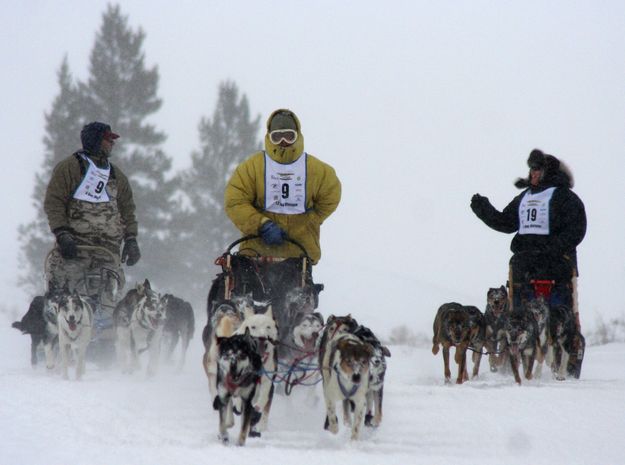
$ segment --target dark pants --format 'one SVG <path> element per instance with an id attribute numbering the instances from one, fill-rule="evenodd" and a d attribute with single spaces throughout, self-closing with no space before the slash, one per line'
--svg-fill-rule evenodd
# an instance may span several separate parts
<path id="1" fill-rule="evenodd" d="M 550 306 L 565 305 L 571 309 L 575 308 L 573 297 L 573 285 L 572 281 L 575 271 L 574 265 L 565 257 L 536 253 L 514 254 L 510 261 L 510 291 L 513 309 L 519 309 L 525 301 L 530 300 L 536 297 L 537 290 L 535 284 L 531 281 L 553 281 L 553 285 L 546 297 Z"/>

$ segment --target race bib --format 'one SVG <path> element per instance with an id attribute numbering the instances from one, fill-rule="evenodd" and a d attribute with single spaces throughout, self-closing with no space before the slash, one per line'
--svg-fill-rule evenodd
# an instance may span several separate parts
<path id="1" fill-rule="evenodd" d="M 73 198 L 77 200 L 85 201 L 93 203 L 101 203 L 110 201 L 106 188 L 110 174 L 110 164 L 106 169 L 99 168 L 87 157 L 80 155 L 90 164 L 81 183 L 74 193 Z"/>
<path id="2" fill-rule="evenodd" d="M 306 166 L 307 154 L 305 153 L 292 163 L 288 164 L 281 164 L 275 161 L 265 153 L 265 210 L 273 213 L 286 214 L 298 214 L 305 213 L 306 209 Z"/>
<path id="3" fill-rule="evenodd" d="M 528 190 L 522 199 L 519 206 L 519 228 L 518 233 L 523 234 L 550 235 L 550 227 L 549 206 L 552 195 L 556 188 L 552 187 L 538 193 L 534 194 Z"/>

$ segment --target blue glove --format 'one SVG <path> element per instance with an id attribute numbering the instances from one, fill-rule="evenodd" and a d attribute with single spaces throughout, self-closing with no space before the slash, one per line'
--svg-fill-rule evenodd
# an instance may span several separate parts
<path id="1" fill-rule="evenodd" d="M 271 221 L 267 221 L 260 227 L 259 234 L 264 242 L 268 245 L 281 245 L 284 241 L 287 236 L 285 232 L 277 225 Z"/>

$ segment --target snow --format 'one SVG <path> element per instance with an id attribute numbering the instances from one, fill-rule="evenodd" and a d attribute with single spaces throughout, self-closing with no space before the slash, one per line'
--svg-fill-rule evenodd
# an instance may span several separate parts
<path id="1" fill-rule="evenodd" d="M 248 439 L 246 447 L 225 446 L 217 441 L 218 414 L 211 407 L 206 378 L 201 365 L 202 346 L 198 330 L 192 342 L 184 370 L 177 374 L 171 365 L 163 365 L 155 378 L 147 379 L 144 372 L 124 376 L 113 368 L 104 371 L 89 363 L 83 381 L 62 380 L 57 372 L 48 373 L 41 363 L 35 370 L 29 364 L 30 338 L 11 328 L 7 316 L 0 314 L 0 413 L 0 464 L 150 464 L 217 463 L 221 464 L 264 463 L 349 464 L 503 464 L 623 464 L 625 429 L 625 343 L 587 347 L 581 380 L 554 381 L 545 369 L 542 378 L 516 385 L 511 377 L 489 372 L 484 358 L 479 378 L 460 385 L 443 383 L 442 355 L 433 356 L 429 347 L 391 346 L 385 389 L 383 423 L 377 430 L 365 429 L 360 441 L 349 441 L 349 430 L 341 424 L 336 437 L 322 428 L 325 414 L 320 386 L 295 388 L 291 396 L 276 395 L 267 432 L 259 439 Z M 238 418 L 230 436 L 237 436 Z"/>

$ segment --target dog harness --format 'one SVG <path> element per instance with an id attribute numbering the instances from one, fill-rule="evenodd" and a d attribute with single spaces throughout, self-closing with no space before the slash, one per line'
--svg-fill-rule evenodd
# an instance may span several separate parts
<path id="1" fill-rule="evenodd" d="M 356 392 L 360 386 L 360 384 L 353 383 L 353 384 L 352 388 L 348 390 L 341 381 L 342 376 L 341 375 L 336 365 L 334 365 L 333 368 L 337 376 L 337 381 L 340 389 L 343 395 L 346 399 L 350 399 Z"/>

